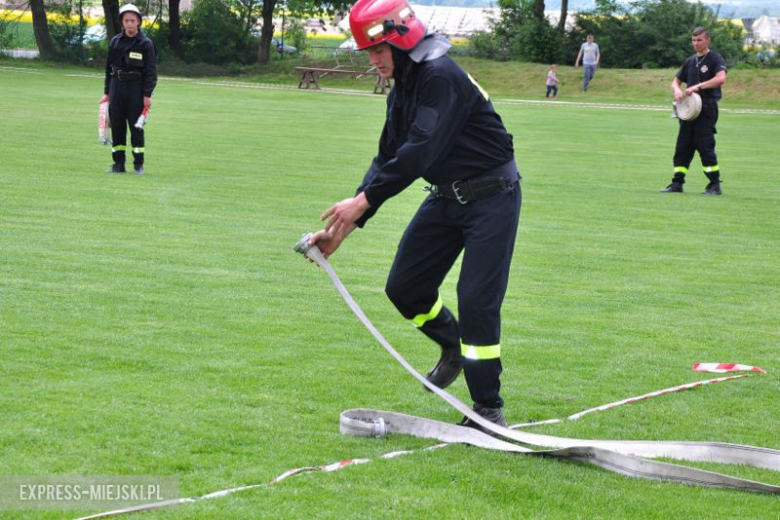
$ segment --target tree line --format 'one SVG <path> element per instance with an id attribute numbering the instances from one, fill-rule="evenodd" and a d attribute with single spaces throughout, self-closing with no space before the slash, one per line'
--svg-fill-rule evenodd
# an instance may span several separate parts
<path id="1" fill-rule="evenodd" d="M 730 66 L 753 59 L 745 50 L 743 28 L 719 17 L 719 13 L 708 6 L 683 0 L 636 0 L 629 4 L 621 4 L 614 0 L 596 0 L 596 9 L 577 13 L 571 26 L 567 25 L 568 0 L 560 0 L 560 17 L 555 25 L 545 16 L 545 0 L 498 0 L 500 15 L 490 30 L 476 33 L 469 38 L 468 52 L 478 57 L 499 60 L 517 60 L 544 63 L 573 63 L 585 36 L 593 34 L 602 51 L 601 66 L 623 68 L 678 67 L 691 52 L 690 35 L 692 28 L 703 26 L 710 29 L 714 47 Z M 182 13 L 179 0 L 137 0 L 136 4 L 147 16 L 146 30 L 155 42 L 161 60 L 174 59 L 189 63 L 201 62 L 219 65 L 268 63 L 276 49 L 272 43 L 274 30 L 273 20 L 288 15 L 292 17 L 344 14 L 352 4 L 350 0 L 195 0 L 191 9 Z M 86 23 L 81 9 L 83 0 L 28 0 L 36 43 L 42 58 L 76 61 L 83 58 Z M 119 15 L 120 0 L 100 0 L 105 14 L 106 39 L 87 45 L 94 58 L 104 57 L 107 41 L 122 30 Z M 300 48 L 306 46 L 306 34 L 300 21 L 286 25 L 285 30 Z M 760 66 L 778 66 L 777 54 L 771 54 L 753 62 Z M 50 22 L 53 12 L 62 18 Z M 79 19 L 78 25 L 72 22 L 74 14 Z"/>
<path id="2" fill-rule="evenodd" d="M 274 31 L 273 19 L 281 10 L 294 16 L 318 14 L 323 15 L 346 11 L 353 2 L 346 0 L 201 0 L 194 0 L 192 9 L 182 12 L 179 0 L 135 0 L 135 4 L 145 15 L 144 31 L 151 36 L 162 58 L 173 58 L 188 62 L 208 62 L 222 65 L 230 63 L 248 64 L 269 62 L 274 51 L 272 43 Z M 66 0 L 29 0 L 24 8 L 30 10 L 36 44 L 43 59 L 72 61 L 74 55 L 82 55 L 87 25 L 82 1 Z M 103 42 L 86 43 L 97 54 L 113 36 L 121 32 L 122 28 L 119 18 L 120 0 L 101 0 L 107 36 Z M 73 16 L 79 19 L 78 23 L 72 23 Z"/>
<path id="3" fill-rule="evenodd" d="M 628 68 L 678 67 L 692 52 L 691 31 L 700 25 L 710 30 L 714 47 L 731 66 L 745 60 L 744 29 L 728 20 L 721 20 L 717 11 L 700 3 L 692 3 L 685 0 L 638 0 L 628 4 L 620 4 L 614 0 L 596 0 L 596 9 L 577 13 L 572 27 L 567 27 L 568 1 L 562 0 L 559 21 L 554 25 L 546 18 L 544 0 L 499 0 L 500 18 L 494 21 L 492 30 L 477 34 L 471 39 L 472 53 L 477 56 L 499 60 L 515 59 L 543 63 L 573 63 L 587 35 L 592 34 L 599 45 L 602 57 L 600 64 L 605 67 Z"/>

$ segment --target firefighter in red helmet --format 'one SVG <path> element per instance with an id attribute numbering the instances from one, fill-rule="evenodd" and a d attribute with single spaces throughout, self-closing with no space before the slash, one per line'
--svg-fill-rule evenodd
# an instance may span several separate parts
<path id="1" fill-rule="evenodd" d="M 354 196 L 335 204 L 322 215 L 326 227 L 312 236 L 310 244 L 316 244 L 329 257 L 356 228 L 362 228 L 386 200 L 398 194 L 420 177 L 429 183 L 427 195 L 403 235 L 386 284 L 386 294 L 405 318 L 441 347 L 439 361 L 426 376 L 430 382 L 442 388 L 452 384 L 463 370 L 476 412 L 494 423 L 506 426 L 500 389 L 501 360 L 500 311 L 507 287 L 521 204 L 520 176 L 515 161 L 512 140 L 484 90 L 447 55 L 452 44 L 440 35 L 429 33 L 406 0 L 359 0 L 350 11 L 350 25 L 359 49 L 368 51 L 369 60 L 383 77 L 395 79 L 387 101 L 387 113 L 378 151 Z M 457 289 L 458 319 L 439 293 L 440 284 L 462 253 L 462 260 Z M 479 427 L 466 418 L 460 424 Z"/>

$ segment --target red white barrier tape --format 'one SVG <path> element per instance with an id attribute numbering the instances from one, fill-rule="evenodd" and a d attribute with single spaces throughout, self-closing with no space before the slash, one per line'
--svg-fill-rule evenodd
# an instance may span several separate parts
<path id="1" fill-rule="evenodd" d="M 567 417 L 568 420 L 575 420 L 589 413 L 610 409 L 624 404 L 628 404 L 658 396 L 711 384 L 740 378 L 749 377 L 749 374 L 743 374 L 741 375 L 731 376 L 701 381 L 677 386 L 626 399 L 597 407 L 580 412 Z"/>
<path id="2" fill-rule="evenodd" d="M 622 405 L 628 404 L 658 396 L 720 382 L 747 377 L 749 377 L 749 374 L 740 374 L 742 375 L 731 376 L 695 382 L 681 385 L 657 391 L 588 409 L 578 413 L 569 416 L 564 420 L 576 420 L 583 416 L 594 412 L 606 410 Z M 762 373 L 767 373 L 763 369 L 753 366 L 738 364 L 695 363 L 693 370 L 699 372 L 710 372 L 723 373 L 731 371 L 752 371 Z M 512 425 L 510 428 L 514 429 L 545 424 L 552 424 L 562 422 L 562 419 L 550 419 L 544 421 L 524 423 Z"/>
<path id="3" fill-rule="evenodd" d="M 766 371 L 758 367 L 740 364 L 716 363 L 695 363 L 693 366 L 693 370 L 699 372 L 705 372 L 722 373 L 738 371 L 752 371 L 762 373 L 766 373 Z"/>
<path id="4" fill-rule="evenodd" d="M 249 485 L 221 490 L 197 497 L 175 499 L 119 509 L 79 518 L 76 520 L 91 520 L 131 513 L 147 511 L 188 503 L 192 503 L 202 500 L 217 498 L 243 491 L 267 487 L 293 476 L 306 473 L 317 472 L 333 472 L 349 466 L 357 465 L 372 462 L 374 459 L 362 458 L 348 459 L 325 465 L 319 466 L 295 468 L 287 471 L 266 483 Z M 380 456 L 379 459 L 389 459 L 416 452 L 412 450 L 391 452 Z M 430 451 L 450 446 L 446 443 L 441 443 L 419 450 L 423 451 Z"/>
<path id="5" fill-rule="evenodd" d="M 607 404 L 585 410 L 569 416 L 564 420 L 576 420 L 585 415 L 595 412 L 611 409 L 621 405 L 628 404 L 679 391 L 730 380 L 749 377 L 749 373 L 740 375 L 730 376 L 690 383 L 652 392 L 639 396 L 633 397 Z M 544 421 L 517 424 L 510 427 L 514 429 L 545 424 L 553 424 L 563 421 L 560 419 L 551 419 Z"/>
<path id="6" fill-rule="evenodd" d="M 98 140 L 101 144 L 108 145 L 112 145 L 110 134 L 109 104 L 110 102 L 106 101 L 99 104 L 98 132 Z"/>

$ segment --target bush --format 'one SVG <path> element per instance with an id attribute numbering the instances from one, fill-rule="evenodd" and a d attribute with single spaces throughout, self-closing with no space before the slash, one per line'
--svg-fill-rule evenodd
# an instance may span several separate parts
<path id="1" fill-rule="evenodd" d="M 498 61 L 507 61 L 511 59 L 511 55 L 507 48 L 503 46 L 497 37 L 493 33 L 484 31 L 477 31 L 469 38 L 468 45 L 468 54 L 478 58 L 490 59 Z"/>
<path id="2" fill-rule="evenodd" d="M 0 17 L 0 49 L 10 48 L 12 46 L 14 38 L 13 37 L 13 22 L 3 17 Z"/>
<path id="3" fill-rule="evenodd" d="M 532 0 L 501 0 L 501 15 L 499 20 L 493 24 L 494 36 L 499 55 L 504 54 L 509 58 L 542 63 L 551 63 L 559 61 L 562 51 L 562 42 L 557 32 L 545 17 L 539 18 L 534 11 L 534 5 Z"/>
<path id="4" fill-rule="evenodd" d="M 744 60 L 737 66 L 740 68 L 780 68 L 780 52 L 773 48 L 766 46 L 756 46 L 751 48 L 745 53 Z"/>
<path id="5" fill-rule="evenodd" d="M 251 38 L 248 31 L 244 29 L 239 15 L 235 13 L 223 2 L 219 0 L 195 0 L 193 8 L 183 15 L 181 37 L 183 54 L 189 62 L 202 62 L 219 65 L 224 65 L 231 63 L 247 64 L 253 61 L 256 53 L 256 46 L 252 45 Z"/>
<path id="6" fill-rule="evenodd" d="M 78 15 L 78 10 L 71 1 L 67 1 L 60 3 L 47 3 L 47 11 L 50 15 L 49 28 L 50 34 L 55 47 L 54 60 L 69 63 L 82 63 L 87 60 L 88 54 L 84 40 L 84 34 L 87 28 L 85 18 L 78 24 L 74 24 L 71 20 L 71 15 Z"/>
<path id="7" fill-rule="evenodd" d="M 513 55 L 524 61 L 528 61 L 536 63 L 554 63 L 558 61 L 561 55 L 561 43 L 557 32 L 546 19 L 541 20 L 534 20 L 520 26 L 515 34 L 512 44 Z"/>
<path id="8" fill-rule="evenodd" d="M 290 25 L 285 27 L 285 43 L 296 47 L 298 54 L 306 56 L 310 55 L 312 48 L 311 44 L 307 35 L 303 23 L 299 20 L 295 19 L 291 21 Z"/>

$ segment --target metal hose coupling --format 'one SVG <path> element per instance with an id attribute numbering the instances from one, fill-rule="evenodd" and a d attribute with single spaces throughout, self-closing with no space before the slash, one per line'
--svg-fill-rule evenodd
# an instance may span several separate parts
<path id="1" fill-rule="evenodd" d="M 383 438 L 387 435 L 387 431 L 384 419 L 380 417 L 373 420 L 373 437 L 379 438 Z"/>
<path id="2" fill-rule="evenodd" d="M 313 234 L 309 233 L 304 233 L 299 241 L 294 245 L 294 251 L 303 254 L 305 257 L 311 247 L 308 242 Z"/>
<path id="3" fill-rule="evenodd" d="M 368 414 L 364 414 L 362 409 L 354 409 L 343 412 L 340 417 L 339 427 L 341 435 L 347 435 L 364 437 L 383 438 L 388 434 L 387 424 L 384 418 L 377 416 L 377 411 L 372 411 Z"/>
<path id="4" fill-rule="evenodd" d="M 317 245 L 310 245 L 309 241 L 312 236 L 312 233 L 305 233 L 293 248 L 295 252 L 302 254 L 321 267 L 326 263 L 326 259 Z"/>

